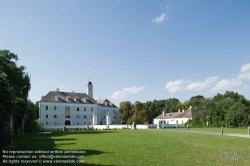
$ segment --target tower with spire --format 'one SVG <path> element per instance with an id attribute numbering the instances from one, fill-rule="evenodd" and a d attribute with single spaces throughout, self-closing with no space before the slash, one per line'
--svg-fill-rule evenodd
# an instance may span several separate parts
<path id="1" fill-rule="evenodd" d="M 89 81 L 86 86 L 87 88 L 87 95 L 91 97 L 92 99 L 93 97 L 93 86 L 91 80 L 90 82 L 90 78 Z"/>

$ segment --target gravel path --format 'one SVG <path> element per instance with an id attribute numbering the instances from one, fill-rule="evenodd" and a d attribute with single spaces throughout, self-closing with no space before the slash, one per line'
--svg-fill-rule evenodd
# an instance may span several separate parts
<path id="1" fill-rule="evenodd" d="M 221 132 L 208 132 L 200 131 L 184 130 L 178 130 L 168 129 L 163 130 L 166 132 L 176 132 L 189 133 L 198 134 L 202 134 L 217 135 L 222 135 Z M 250 135 L 248 134 L 239 134 L 227 133 L 223 133 L 223 136 L 232 136 L 239 137 L 250 138 Z"/>

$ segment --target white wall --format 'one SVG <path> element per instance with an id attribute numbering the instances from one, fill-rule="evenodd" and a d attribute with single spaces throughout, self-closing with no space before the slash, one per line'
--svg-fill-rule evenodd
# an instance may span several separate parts
<path id="1" fill-rule="evenodd" d="M 111 107 L 105 106 L 107 107 L 102 107 L 96 104 L 90 104 L 68 103 L 46 102 L 40 102 L 39 116 L 45 128 L 61 126 L 65 126 L 65 120 L 69 120 L 71 122 L 71 126 L 90 125 L 93 123 L 92 116 L 95 111 L 97 114 L 97 124 L 100 124 L 105 125 L 106 123 L 106 115 L 108 110 L 110 112 L 111 120 L 111 124 L 119 124 L 121 123 L 118 111 L 118 108 Z M 66 106 L 70 107 L 70 118 L 65 118 L 65 108 Z M 46 106 L 48 106 L 48 110 L 46 110 Z M 56 106 L 56 110 L 54 110 L 54 106 Z M 79 111 L 77 111 L 77 107 L 79 107 Z M 86 109 L 86 111 L 84 111 L 84 106 Z M 48 115 L 48 118 L 46 118 L 46 115 Z M 56 115 L 56 118 L 53 116 Z M 93 108 L 93 112 L 92 110 L 91 108 Z M 79 118 L 76 117 L 79 116 Z M 83 117 L 86 116 L 86 118 Z"/>
<path id="2" fill-rule="evenodd" d="M 189 118 L 171 118 L 173 119 L 154 119 L 153 123 L 156 124 L 158 124 L 160 121 L 160 124 L 167 124 L 172 125 L 179 124 L 177 125 L 184 124 L 189 120 Z M 191 119 L 193 118 L 190 118 L 190 120 Z"/>

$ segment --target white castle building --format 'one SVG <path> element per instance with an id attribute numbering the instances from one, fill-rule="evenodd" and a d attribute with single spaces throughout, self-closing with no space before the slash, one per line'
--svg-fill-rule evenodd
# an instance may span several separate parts
<path id="1" fill-rule="evenodd" d="M 44 126 L 44 130 L 62 129 L 63 127 L 72 128 L 84 128 L 90 125 L 103 125 L 116 124 L 120 124 L 121 122 L 118 111 L 118 107 L 111 102 L 107 99 L 93 99 L 93 84 L 89 81 L 87 85 L 87 93 L 66 92 L 62 92 L 58 89 L 55 91 L 51 91 L 45 96 L 43 96 L 39 104 L 39 116 Z"/>

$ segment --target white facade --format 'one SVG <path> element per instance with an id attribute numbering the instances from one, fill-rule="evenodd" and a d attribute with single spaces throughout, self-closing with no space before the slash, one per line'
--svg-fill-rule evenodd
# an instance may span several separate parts
<path id="1" fill-rule="evenodd" d="M 191 118 L 178 118 L 166 119 L 168 118 L 164 119 L 165 118 L 161 119 L 154 119 L 153 124 L 160 124 L 158 123 L 163 124 L 169 125 L 167 124 L 172 125 L 184 125 L 189 119 L 193 119 Z"/>
<path id="2" fill-rule="evenodd" d="M 190 108 L 187 110 L 186 111 L 182 110 L 183 111 L 178 110 L 178 112 L 174 112 L 166 113 L 163 111 L 163 113 L 155 118 L 154 117 L 153 123 L 158 125 L 173 126 L 184 126 L 187 121 L 192 119 L 195 115 L 196 116 L 201 118 L 203 116 L 202 113 L 193 109 L 191 105 Z"/>
<path id="3" fill-rule="evenodd" d="M 51 91 L 45 96 L 41 99 L 39 106 L 39 116 L 44 126 L 44 130 L 49 129 L 67 126 L 72 128 L 73 126 L 76 128 L 85 128 L 86 126 L 94 124 L 99 125 L 105 125 L 107 124 L 106 120 L 106 116 L 109 111 L 109 124 L 120 124 L 121 122 L 118 111 L 118 107 L 117 107 L 108 100 L 107 99 L 103 100 L 99 99 L 95 100 L 90 96 L 84 93 L 66 92 L 61 92 L 58 90 L 54 91 Z M 93 96 L 93 89 L 88 89 L 88 93 Z M 86 86 L 92 88 L 93 86 L 91 82 Z"/>

